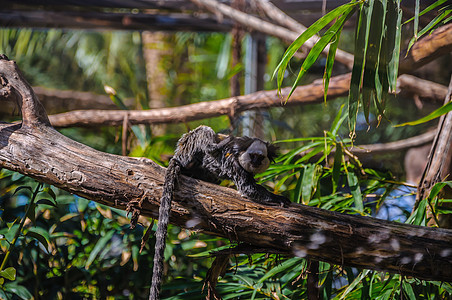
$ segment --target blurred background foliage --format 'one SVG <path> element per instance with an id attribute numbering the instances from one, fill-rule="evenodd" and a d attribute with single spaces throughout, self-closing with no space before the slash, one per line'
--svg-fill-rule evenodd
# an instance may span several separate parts
<path id="1" fill-rule="evenodd" d="M 103 206 L 49 186 L 39 185 L 31 179 L 3 169 L 0 174 L 0 202 L 2 210 L 0 228 L 2 253 L 10 253 L 7 265 L 11 273 L 2 273 L 0 299 L 147 299 L 152 267 L 153 239 L 149 241 L 143 252 L 139 253 L 140 239 L 149 220 L 141 220 L 144 224 L 131 231 L 125 212 Z M 268 140 L 286 140 L 278 144 L 284 154 L 277 163 L 259 178 L 270 187 L 289 195 L 293 201 L 340 212 L 387 218 L 398 221 L 425 224 L 428 217 L 420 212 L 411 213 L 411 207 L 399 199 L 414 199 L 415 189 L 403 184 L 403 152 L 385 158 L 381 168 L 376 170 L 361 165 L 342 151 L 349 143 L 347 126 L 342 126 L 346 115 L 341 111 L 346 97 L 323 104 L 271 109 L 264 120 L 269 125 Z M 104 93 L 104 84 L 113 87 L 121 99 L 134 98 L 132 109 L 147 109 L 151 100 L 147 93 L 141 34 L 137 32 L 62 30 L 0 29 L 0 52 L 17 61 L 30 84 L 53 88 Z M 173 49 L 162 57 L 160 69 L 165 71 L 165 105 L 174 106 L 229 97 L 229 78 L 238 71 L 230 63 L 230 35 L 221 33 L 175 33 L 167 36 L 166 41 Z M 235 256 L 216 287 L 224 299 L 302 299 L 307 297 L 307 278 L 310 262 L 302 257 L 288 258 L 275 255 L 256 254 Z M 449 283 L 427 282 L 401 276 L 319 263 L 322 298 L 353 299 L 443 299 L 452 296 L 452 287 Z M 171 299 L 202 299 L 207 293 L 202 291 L 203 281 L 212 262 L 211 251 L 233 246 L 234 242 L 170 226 L 166 254 L 166 273 L 162 296 Z M 219 131 L 228 131 L 229 119 L 224 116 L 185 124 L 167 124 L 163 135 L 142 136 L 142 140 L 131 144 L 128 155 L 148 157 L 161 164 L 165 164 L 181 134 L 203 123 Z M 395 128 L 384 119 L 381 125 L 368 128 L 363 116 L 358 116 L 356 145 L 393 141 L 416 135 L 435 125 L 435 121 L 420 126 Z M 121 128 L 69 128 L 60 130 L 63 134 L 99 150 L 117 154 L 121 153 Z M 394 97 L 387 105 L 387 116 L 395 125 L 425 116 L 437 106 L 427 103 L 420 109 L 409 99 Z M 265 89 L 276 89 L 276 82 L 269 79 L 287 47 L 277 39 L 269 37 L 267 41 L 267 59 Z M 320 58 L 301 82 L 305 84 L 322 77 L 325 61 Z M 282 85 L 290 85 L 294 80 L 302 61 L 295 59 L 289 65 Z M 343 30 L 339 47 L 349 51 L 354 30 Z M 300 155 L 310 149 L 317 154 L 313 163 Z M 30 213 L 25 214 L 30 203 L 35 203 Z M 34 190 L 40 192 L 33 198 Z M 23 228 L 18 228 L 23 219 Z"/>

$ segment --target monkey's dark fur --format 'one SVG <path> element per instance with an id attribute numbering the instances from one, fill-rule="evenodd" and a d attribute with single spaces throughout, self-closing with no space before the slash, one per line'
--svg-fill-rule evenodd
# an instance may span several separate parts
<path id="1" fill-rule="evenodd" d="M 276 146 L 256 138 L 225 136 L 217 134 L 209 127 L 201 126 L 182 136 L 177 145 L 174 156 L 170 161 L 165 178 L 159 213 L 159 221 L 156 236 L 154 263 L 150 299 L 155 300 L 159 299 L 159 292 L 162 279 L 164 250 L 172 198 L 181 172 L 186 175 L 210 182 L 217 182 L 221 179 L 228 179 L 234 182 L 239 192 L 244 196 L 254 201 L 271 205 L 277 205 L 282 206 L 287 205 L 291 202 L 285 197 L 273 194 L 255 182 L 254 175 L 264 171 L 268 168 L 269 162 L 273 160 L 276 155 Z"/>

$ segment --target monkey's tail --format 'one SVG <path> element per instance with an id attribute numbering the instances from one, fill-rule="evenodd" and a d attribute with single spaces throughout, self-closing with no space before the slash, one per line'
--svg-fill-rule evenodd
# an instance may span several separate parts
<path id="1" fill-rule="evenodd" d="M 152 282 L 149 299 L 152 300 L 159 300 L 160 288 L 162 282 L 164 258 L 164 252 L 166 243 L 167 229 L 169 220 L 169 216 L 171 208 L 171 204 L 179 175 L 180 175 L 180 164 L 174 157 L 170 162 L 167 169 L 159 211 L 159 219 L 156 237 Z"/>

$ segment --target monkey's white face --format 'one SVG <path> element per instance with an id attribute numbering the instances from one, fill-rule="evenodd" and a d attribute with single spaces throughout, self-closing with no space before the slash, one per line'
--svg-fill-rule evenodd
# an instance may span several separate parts
<path id="1" fill-rule="evenodd" d="M 267 155 L 267 145 L 263 142 L 259 140 L 255 140 L 250 146 L 247 150 L 240 154 L 238 159 L 241 166 L 247 171 L 253 174 L 255 174 L 263 172 L 269 167 L 270 161 Z"/>

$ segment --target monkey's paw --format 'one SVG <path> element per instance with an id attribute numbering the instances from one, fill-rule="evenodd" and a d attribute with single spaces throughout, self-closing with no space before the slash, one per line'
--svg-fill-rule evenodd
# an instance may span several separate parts
<path id="1" fill-rule="evenodd" d="M 275 198 L 277 198 L 272 201 L 276 202 L 274 203 L 282 207 L 286 207 L 290 206 L 291 202 L 287 197 L 279 195 L 275 195 Z"/>
<path id="2" fill-rule="evenodd" d="M 273 194 L 268 198 L 260 202 L 267 205 L 284 207 L 289 207 L 291 203 L 291 202 L 287 197 L 279 195 Z"/>

